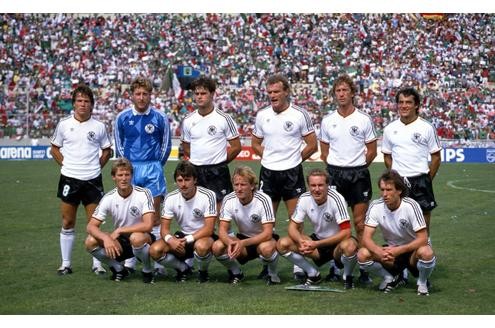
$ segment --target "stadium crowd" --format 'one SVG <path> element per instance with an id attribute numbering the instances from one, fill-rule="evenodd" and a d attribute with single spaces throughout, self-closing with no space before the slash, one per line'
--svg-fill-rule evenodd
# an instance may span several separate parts
<path id="1" fill-rule="evenodd" d="M 242 135 L 249 135 L 253 127 L 256 110 L 268 104 L 265 87 L 266 77 L 275 72 L 286 73 L 294 87 L 292 101 L 308 109 L 317 128 L 325 114 L 335 109 L 330 94 L 330 87 L 337 76 L 345 71 L 353 77 L 359 86 L 357 105 L 372 116 L 379 133 L 392 120 L 396 118 L 394 96 L 399 87 L 407 85 L 417 88 L 423 96 L 421 115 L 434 124 L 440 138 L 467 141 L 477 139 L 495 139 L 494 38 L 495 14 L 445 14 L 432 19 L 418 14 L 137 14 L 88 15 L 75 14 L 0 14 L 0 135 L 21 135 L 28 130 L 30 137 L 49 137 L 60 118 L 71 111 L 70 93 L 74 85 L 84 80 L 97 94 L 93 117 L 103 120 L 111 131 L 116 114 L 131 104 L 128 83 L 139 74 L 149 77 L 156 87 L 151 104 L 169 115 L 174 136 L 179 136 L 182 118 L 194 108 L 190 90 L 175 98 L 167 68 L 187 65 L 218 80 L 219 86 L 216 102 L 220 108 L 234 117 Z"/>

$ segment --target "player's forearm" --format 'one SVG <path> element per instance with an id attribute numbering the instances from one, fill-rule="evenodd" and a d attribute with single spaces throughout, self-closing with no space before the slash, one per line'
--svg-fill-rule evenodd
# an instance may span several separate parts
<path id="1" fill-rule="evenodd" d="M 434 153 L 436 154 L 432 154 L 432 155 L 429 167 L 429 174 L 432 180 L 433 180 L 437 173 L 441 162 L 441 158 L 439 152 L 438 154 Z"/>
<path id="2" fill-rule="evenodd" d="M 58 164 L 61 166 L 63 165 L 63 160 L 64 158 L 59 148 L 52 145 L 50 152 L 53 158 L 56 162 Z"/>

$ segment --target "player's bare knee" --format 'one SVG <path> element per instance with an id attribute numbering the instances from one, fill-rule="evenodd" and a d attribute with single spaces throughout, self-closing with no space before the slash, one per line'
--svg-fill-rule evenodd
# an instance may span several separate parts
<path id="1" fill-rule="evenodd" d="M 290 249 L 290 248 L 293 243 L 290 237 L 286 236 L 288 237 L 282 237 L 282 238 L 278 240 L 276 247 L 278 252 L 279 252 L 282 254 L 283 254 L 287 253 Z"/>
<path id="2" fill-rule="evenodd" d="M 276 250 L 276 243 L 273 239 L 272 241 L 264 242 L 259 244 L 258 249 L 258 253 L 264 257 L 270 257 Z"/>
<path id="3" fill-rule="evenodd" d="M 420 259 L 426 261 L 427 261 L 431 260 L 434 256 L 434 253 L 431 247 L 427 245 L 428 246 L 422 246 L 419 248 L 418 249 L 416 253 L 419 260 Z"/>
<path id="4" fill-rule="evenodd" d="M 152 244 L 149 250 L 149 253 L 151 257 L 155 260 L 157 260 L 162 257 L 165 251 L 165 242 L 162 240 L 158 240 Z"/>
<path id="5" fill-rule="evenodd" d="M 144 234 L 140 232 L 135 232 L 130 235 L 129 238 L 131 245 L 135 247 L 142 247 L 147 241 L 147 235 Z"/>
<path id="6" fill-rule="evenodd" d="M 344 240 L 340 243 L 340 247 L 342 251 L 342 253 L 346 256 L 351 256 L 357 253 L 358 247 L 356 240 L 353 239 L 353 238 L 349 238 Z"/>
<path id="7" fill-rule="evenodd" d="M 226 248 L 222 241 L 218 240 L 214 242 L 212 246 L 212 252 L 214 255 L 215 256 L 219 256 L 225 253 L 225 248 Z"/>
<path id="8" fill-rule="evenodd" d="M 366 262 L 372 259 L 372 256 L 370 252 L 367 248 L 362 247 L 362 248 L 359 249 L 357 254 L 359 263 L 360 262 Z"/>
<path id="9" fill-rule="evenodd" d="M 212 246 L 212 243 L 210 242 L 210 238 L 202 238 L 198 240 L 197 240 L 194 245 L 194 248 L 196 252 L 199 256 L 205 256 L 209 253 Z"/>
<path id="10" fill-rule="evenodd" d="M 90 235 L 88 235 L 84 242 L 86 250 L 91 252 L 93 250 L 99 245 L 97 240 L 93 237 Z"/>

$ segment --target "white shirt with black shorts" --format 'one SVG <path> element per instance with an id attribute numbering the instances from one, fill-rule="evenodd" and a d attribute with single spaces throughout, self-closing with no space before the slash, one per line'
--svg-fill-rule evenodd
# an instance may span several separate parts
<path id="1" fill-rule="evenodd" d="M 366 163 L 366 144 L 370 143 L 376 140 L 377 136 L 372 119 L 369 115 L 355 108 L 353 113 L 346 117 L 344 117 L 337 111 L 332 112 L 323 118 L 321 125 L 319 140 L 322 142 L 329 145 L 329 153 L 326 160 L 328 165 L 327 169 L 330 176 L 330 183 L 337 191 L 343 195 L 349 205 L 352 206 L 358 203 L 367 202 L 372 198 L 372 188 L 370 175 Z"/>
<path id="2" fill-rule="evenodd" d="M 131 226 L 143 222 L 143 215 L 156 212 L 153 205 L 153 198 L 150 191 L 146 188 L 134 186 L 130 195 L 124 198 L 118 192 L 116 188 L 105 194 L 96 208 L 92 217 L 104 223 L 109 216 L 112 220 L 114 231 L 118 228 Z M 131 244 L 129 238 L 130 235 L 121 234 L 117 239 L 123 248 L 121 254 L 116 261 L 122 261 L 134 256 Z M 148 234 L 153 242 L 155 237 L 150 231 Z"/>
<path id="3" fill-rule="evenodd" d="M 181 231 L 186 235 L 190 235 L 203 228 L 205 222 L 204 221 L 206 217 L 216 217 L 216 200 L 215 195 L 211 190 L 198 186 L 196 192 L 195 196 L 188 200 L 183 197 L 179 190 L 175 190 L 167 195 L 163 205 L 161 217 L 164 219 L 171 220 L 175 217 Z"/>
<path id="4" fill-rule="evenodd" d="M 183 121 L 182 126 L 182 130 L 181 141 L 185 142 L 190 144 L 190 162 L 196 167 L 198 175 L 198 185 L 210 189 L 216 193 L 217 200 L 221 201 L 225 195 L 233 191 L 229 169 L 226 162 L 227 158 L 227 153 L 228 141 L 232 140 L 239 137 L 237 126 L 231 116 L 215 107 L 212 112 L 204 116 L 200 114 L 197 110 L 188 115 Z"/>
<path id="5" fill-rule="evenodd" d="M 341 223 L 350 222 L 350 217 L 347 208 L 347 204 L 343 196 L 336 191 L 329 188 L 327 192 L 327 201 L 319 206 L 309 192 L 305 192 L 300 196 L 295 210 L 292 216 L 291 220 L 302 225 L 307 217 L 314 231 L 312 237 L 316 240 L 321 240 L 338 234 L 341 230 Z M 314 262 L 319 266 L 333 259 L 333 251 L 337 245 L 318 247 L 320 258 Z M 336 259 L 339 263 L 341 259 Z"/>
<path id="6" fill-rule="evenodd" d="M 291 104 L 287 109 L 280 113 L 275 112 L 271 106 L 261 109 L 256 116 L 255 126 L 252 134 L 256 137 L 262 139 L 264 148 L 261 161 L 260 180 L 260 190 L 266 193 L 275 201 L 286 200 L 296 198 L 301 194 L 306 191 L 304 177 L 301 163 L 302 163 L 301 152 L 304 146 L 303 142 L 305 137 L 314 132 L 314 127 L 308 112 L 304 109 Z"/>
<path id="7" fill-rule="evenodd" d="M 77 205 L 82 202 L 85 206 L 91 203 L 98 203 L 104 194 L 101 172 L 100 155 L 100 150 L 109 148 L 112 146 L 105 124 L 91 117 L 87 120 L 83 122 L 78 121 L 72 115 L 59 121 L 51 140 L 51 144 L 60 148 L 63 158 L 61 169 L 61 174 L 58 185 L 57 196 L 64 202 L 71 204 Z"/>
<path id="8" fill-rule="evenodd" d="M 429 154 L 435 153 L 441 150 L 440 142 L 437 135 L 436 130 L 432 124 L 420 117 L 408 124 L 404 124 L 400 119 L 394 121 L 385 127 L 382 142 L 382 153 L 391 155 L 392 159 L 392 169 L 396 170 L 404 179 L 408 189 L 408 196 L 416 200 L 420 205 L 423 210 L 427 212 L 433 210 L 437 205 L 434 195 L 432 181 L 429 175 Z"/>
<path id="9" fill-rule="evenodd" d="M 272 202 L 270 197 L 261 191 L 254 191 L 253 198 L 250 203 L 243 205 L 236 196 L 234 191 L 224 198 L 220 212 L 219 219 L 231 223 L 230 230 L 233 231 L 233 222 L 237 228 L 237 237 L 240 239 L 250 238 L 262 233 L 264 224 L 269 223 L 275 224 L 275 215 L 274 215 Z M 243 264 L 253 259 L 257 258 L 258 254 L 256 249 L 258 245 L 251 245 L 246 247 L 248 255 L 242 258 L 238 258 L 239 263 Z"/>
<path id="10" fill-rule="evenodd" d="M 399 207 L 393 211 L 388 208 L 382 198 L 375 200 L 371 203 L 365 218 L 365 225 L 376 228 L 379 228 L 386 245 L 393 246 L 398 246 L 407 244 L 416 239 L 416 232 L 426 228 L 426 223 L 421 209 L 418 203 L 413 199 L 409 197 L 405 197 L 401 199 L 401 203 Z M 395 260 L 393 267 L 386 269 L 394 276 L 402 272 L 406 267 L 416 278 L 418 275 L 418 270 L 416 266 L 410 265 L 410 258 L 413 251 L 399 255 Z"/>

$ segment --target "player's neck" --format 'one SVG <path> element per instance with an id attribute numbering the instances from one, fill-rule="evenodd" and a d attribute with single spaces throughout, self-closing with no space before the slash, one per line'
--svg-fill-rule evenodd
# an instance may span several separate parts
<path id="1" fill-rule="evenodd" d="M 214 105 L 212 105 L 208 107 L 199 107 L 198 109 L 198 113 L 203 116 L 205 116 L 211 113 L 214 109 Z"/>
<path id="2" fill-rule="evenodd" d="M 419 116 L 417 115 L 413 115 L 415 116 L 401 117 L 400 120 L 403 124 L 407 125 L 411 123 L 412 123 L 417 120 Z"/>
<path id="3" fill-rule="evenodd" d="M 388 209 L 392 212 L 398 209 L 400 206 L 402 199 L 401 197 L 397 202 L 391 204 L 387 204 Z"/>
<path id="4" fill-rule="evenodd" d="M 355 107 L 351 104 L 341 107 L 338 107 L 338 112 L 341 116 L 346 117 L 350 115 L 355 111 Z"/>
<path id="5" fill-rule="evenodd" d="M 239 199 L 240 203 L 245 206 L 246 205 L 248 205 L 252 200 L 254 196 L 252 193 L 251 195 L 241 199 L 240 197 Z"/>
<path id="6" fill-rule="evenodd" d="M 91 118 L 91 114 L 87 115 L 79 115 L 78 113 L 74 113 L 74 119 L 81 123 L 87 121 Z"/>
<path id="7" fill-rule="evenodd" d="M 126 198 L 131 194 L 133 190 L 132 186 L 128 186 L 130 187 L 122 188 L 118 188 L 118 193 L 122 198 Z"/>

